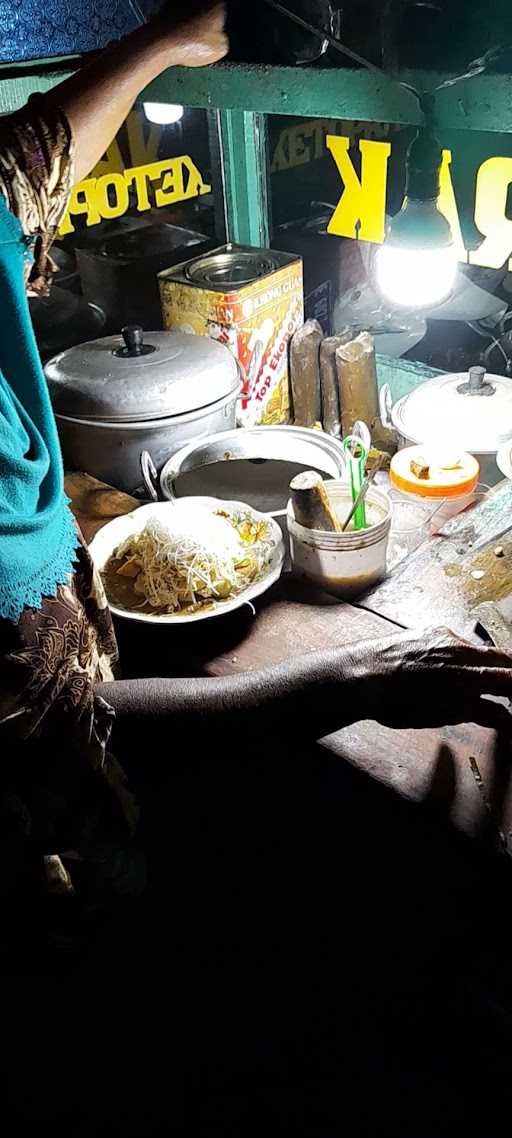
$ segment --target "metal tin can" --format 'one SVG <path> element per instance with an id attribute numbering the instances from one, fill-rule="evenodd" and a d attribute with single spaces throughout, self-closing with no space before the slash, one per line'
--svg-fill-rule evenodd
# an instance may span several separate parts
<path id="1" fill-rule="evenodd" d="M 159 282 L 164 327 L 212 337 L 229 347 L 245 373 L 239 419 L 241 425 L 280 424 L 290 422 L 288 347 L 290 338 L 303 321 L 303 294 L 302 261 L 296 256 L 275 251 L 228 244 L 212 252 L 160 273 Z"/>

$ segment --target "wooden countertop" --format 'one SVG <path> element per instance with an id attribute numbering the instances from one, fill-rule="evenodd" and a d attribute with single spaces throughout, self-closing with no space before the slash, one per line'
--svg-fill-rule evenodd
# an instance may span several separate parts
<path id="1" fill-rule="evenodd" d="M 116 621 L 123 671 L 126 676 L 224 675 L 254 670 L 309 651 L 376 637 L 410 621 L 410 592 L 404 615 L 394 593 L 390 600 L 389 582 L 384 582 L 385 600 L 381 603 L 378 589 L 373 612 L 371 595 L 364 600 L 364 608 L 340 602 L 324 594 L 314 595 L 294 582 L 288 573 L 257 602 L 254 617 L 248 607 L 197 626 L 170 629 Z M 497 740 L 493 732 L 470 725 L 429 731 L 392 731 L 372 722 L 359 722 L 324 740 L 322 746 L 414 802 L 426 802 L 441 816 L 466 833 L 495 842 L 498 829 L 510 834 L 512 850 L 512 795 L 508 740 Z M 68 474 L 65 486 L 83 534 L 88 541 L 108 520 L 141 504 L 84 474 Z M 490 805 L 486 807 L 471 767 L 470 758 L 476 760 Z M 428 607 L 424 588 L 422 595 L 422 611 L 428 608 L 431 622 L 442 622 L 445 614 L 436 615 L 435 598 Z"/>

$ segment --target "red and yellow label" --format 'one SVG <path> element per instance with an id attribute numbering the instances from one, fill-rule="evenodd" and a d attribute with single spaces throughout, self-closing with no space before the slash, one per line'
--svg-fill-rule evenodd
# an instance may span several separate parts
<path id="1" fill-rule="evenodd" d="M 159 276 L 164 327 L 208 336 L 226 345 L 240 363 L 245 377 L 241 403 L 240 422 L 245 426 L 282 424 L 290 421 L 288 346 L 290 338 L 303 321 L 303 295 L 302 262 L 298 260 L 235 291 L 223 293 L 172 279 L 172 272 Z"/>

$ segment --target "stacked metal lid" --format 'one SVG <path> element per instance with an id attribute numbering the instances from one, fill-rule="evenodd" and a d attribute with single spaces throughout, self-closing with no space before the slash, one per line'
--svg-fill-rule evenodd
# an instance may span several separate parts
<path id="1" fill-rule="evenodd" d="M 177 332 L 151 332 L 144 335 L 138 326 L 123 329 L 123 336 L 106 337 L 76 346 L 50 360 L 45 369 L 54 409 L 58 415 L 91 421 L 140 422 L 184 414 L 210 405 L 237 389 L 240 381 L 238 365 L 226 347 L 208 338 Z"/>

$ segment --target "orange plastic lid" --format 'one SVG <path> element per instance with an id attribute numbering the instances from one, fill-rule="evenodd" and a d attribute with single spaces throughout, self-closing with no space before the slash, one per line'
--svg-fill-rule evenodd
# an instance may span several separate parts
<path id="1" fill-rule="evenodd" d="M 453 498 L 469 494 L 474 490 L 478 482 L 480 469 L 477 460 L 467 452 L 449 454 L 438 452 L 432 445 L 425 444 L 405 448 L 393 456 L 390 467 L 390 480 L 393 486 L 400 490 L 422 497 L 439 498 Z M 413 461 L 428 466 L 428 477 L 418 477 L 410 467 Z"/>

